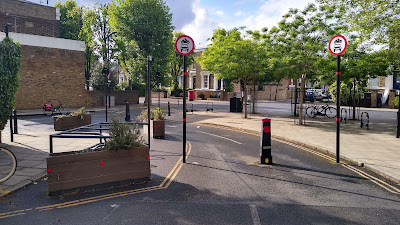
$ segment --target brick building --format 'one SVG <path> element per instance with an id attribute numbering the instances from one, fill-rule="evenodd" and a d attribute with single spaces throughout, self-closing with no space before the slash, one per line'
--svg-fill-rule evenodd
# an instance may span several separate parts
<path id="1" fill-rule="evenodd" d="M 23 56 L 20 75 L 20 85 L 16 95 L 16 109 L 41 108 L 48 100 L 60 99 L 62 103 L 71 107 L 94 106 L 100 106 L 103 102 L 103 93 L 99 91 L 86 91 L 85 87 L 84 42 L 59 38 L 60 34 L 60 16 L 59 9 L 53 7 L 45 6 L 22 0 L 0 0 L 0 29 L 4 27 L 8 23 L 13 24 L 9 28 L 9 35 L 14 42 L 18 42 L 22 46 Z M 111 92 L 115 97 L 116 104 L 125 104 L 125 99 L 133 103 L 138 103 L 138 93 L 134 92 Z M 0 42 L 5 36 L 5 32 L 0 32 Z"/>

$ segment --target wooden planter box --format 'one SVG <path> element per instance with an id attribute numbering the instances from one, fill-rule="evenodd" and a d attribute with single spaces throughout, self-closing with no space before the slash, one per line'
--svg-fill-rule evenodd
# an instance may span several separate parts
<path id="1" fill-rule="evenodd" d="M 153 138 L 165 138 L 165 120 L 155 121 L 153 119 Z"/>
<path id="2" fill-rule="evenodd" d="M 86 125 L 91 124 L 91 114 L 88 114 L 83 116 L 83 120 L 81 117 L 82 116 L 69 116 L 62 118 L 64 117 L 59 118 L 55 116 L 56 117 L 53 117 L 55 131 L 62 131 L 75 128 Z"/>
<path id="3" fill-rule="evenodd" d="M 48 184 L 49 190 L 51 192 L 87 186 L 107 183 L 126 180 L 130 180 L 150 177 L 150 169 L 149 148 L 146 146 L 128 150 L 92 152 L 79 154 L 74 154 L 56 153 L 47 158 Z"/>

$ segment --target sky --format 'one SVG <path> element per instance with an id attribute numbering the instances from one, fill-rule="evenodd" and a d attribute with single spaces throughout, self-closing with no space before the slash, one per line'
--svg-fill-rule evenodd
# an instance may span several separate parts
<path id="1" fill-rule="evenodd" d="M 192 37 L 196 44 L 196 48 L 207 46 L 207 41 L 212 35 L 215 29 L 220 28 L 231 29 L 237 27 L 244 27 L 251 30 L 260 30 L 264 27 L 270 28 L 278 24 L 281 19 L 281 16 L 288 12 L 289 8 L 294 8 L 303 9 L 309 3 L 316 2 L 313 0 L 164 0 L 169 7 L 173 17 L 172 21 L 173 25 L 177 31 L 181 31 Z M 79 5 L 92 6 L 97 2 L 102 4 L 111 2 L 111 0 L 75 0 Z M 36 3 L 47 4 L 47 0 L 29 0 Z M 53 6 L 56 0 L 49 0 L 49 5 Z"/>

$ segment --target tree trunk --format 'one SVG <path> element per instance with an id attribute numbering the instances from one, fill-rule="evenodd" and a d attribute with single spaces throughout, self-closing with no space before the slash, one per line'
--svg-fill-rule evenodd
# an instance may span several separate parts
<path id="1" fill-rule="evenodd" d="M 247 118 L 247 85 L 246 81 L 247 83 L 246 77 L 244 80 L 244 118 Z"/>
<path id="2" fill-rule="evenodd" d="M 354 78 L 353 83 L 353 120 L 355 120 L 356 103 L 356 98 L 355 100 L 356 96 L 355 92 L 356 86 L 356 81 Z"/>
<path id="3" fill-rule="evenodd" d="M 303 74 L 302 77 L 301 81 L 301 85 L 300 102 L 299 119 L 299 125 L 303 125 L 303 105 L 305 89 L 305 74 Z"/>

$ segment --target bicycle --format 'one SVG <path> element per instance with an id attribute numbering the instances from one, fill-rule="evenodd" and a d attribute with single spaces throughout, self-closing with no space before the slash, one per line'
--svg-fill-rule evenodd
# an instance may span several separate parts
<path id="1" fill-rule="evenodd" d="M 317 116 L 318 115 L 322 116 L 326 116 L 328 118 L 334 118 L 336 115 L 336 108 L 330 106 L 326 104 L 327 105 L 320 106 L 316 105 L 312 106 L 310 106 L 306 109 L 306 113 L 309 117 L 313 118 Z"/>
<path id="2" fill-rule="evenodd" d="M 57 114 L 66 114 L 67 112 L 67 107 L 63 105 L 59 99 L 54 99 L 58 101 L 58 106 L 55 107 L 50 99 L 43 107 L 42 106 L 44 114 L 48 115 L 52 115 L 53 116 Z"/>
<path id="3" fill-rule="evenodd" d="M 10 150 L 3 148 L 0 147 L 0 183 L 1 183 L 7 180 L 15 173 L 17 166 L 17 161 L 15 156 Z"/>

